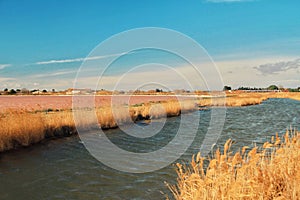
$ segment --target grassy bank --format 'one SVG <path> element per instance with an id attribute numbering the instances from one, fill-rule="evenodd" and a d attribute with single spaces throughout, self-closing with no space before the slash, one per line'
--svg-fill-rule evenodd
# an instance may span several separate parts
<path id="1" fill-rule="evenodd" d="M 56 112 L 40 111 L 29 112 L 25 111 L 8 110 L 0 115 L 0 152 L 24 146 L 28 146 L 41 141 L 46 138 L 68 136 L 76 133 L 75 125 L 72 110 L 64 110 Z M 150 119 L 159 118 L 165 116 L 169 117 L 174 116 L 179 116 L 182 112 L 186 112 L 196 110 L 197 108 L 196 104 L 191 101 L 169 101 L 167 102 L 148 103 L 129 106 L 118 106 L 113 109 L 110 107 L 101 107 L 96 109 L 96 113 L 99 125 L 102 129 L 117 128 L 117 124 L 133 122 L 145 119 Z M 89 116 L 87 112 L 94 112 L 92 111 L 82 111 L 80 119 L 77 125 L 84 127 L 88 127 L 94 123 L 94 121 L 85 116 Z"/>
<path id="2" fill-rule="evenodd" d="M 197 102 L 192 100 L 183 100 L 179 102 L 175 100 L 170 100 L 155 102 L 141 103 L 127 106 L 121 105 L 114 107 L 114 115 L 111 107 L 107 106 L 96 108 L 97 121 L 103 129 L 116 128 L 119 124 L 138 121 L 145 119 L 167 117 L 180 115 L 182 112 L 195 110 L 198 106 L 202 107 L 217 106 L 244 106 L 260 104 L 260 103 L 269 98 L 289 98 L 297 100 L 300 100 L 300 93 L 227 93 L 226 98 L 222 97 L 217 98 L 203 97 L 199 98 Z M 24 146 L 28 146 L 41 141 L 46 138 L 68 136 L 76 133 L 73 115 L 70 108 L 62 109 L 58 110 L 54 108 L 44 110 L 32 110 L 34 109 L 22 110 L 18 109 L 2 111 L 0 114 L 0 152 Z M 86 117 L 86 110 L 81 117 L 79 124 L 82 126 L 89 127 L 94 122 Z"/>
<path id="3" fill-rule="evenodd" d="M 255 105 L 260 104 L 264 101 L 270 98 L 287 98 L 296 100 L 300 100 L 300 92 L 261 92 L 263 93 L 255 92 L 231 92 L 233 93 L 228 93 L 227 92 L 226 97 L 216 98 L 204 98 L 199 101 L 199 105 L 202 106 L 226 106 L 230 107 L 243 106 Z"/>
<path id="4" fill-rule="evenodd" d="M 192 158 L 190 165 L 186 166 L 177 163 L 178 184 L 173 186 L 169 186 L 175 198 L 180 200 L 195 199 L 300 199 L 300 132 L 292 131 L 287 131 L 283 138 L 276 137 L 272 139 L 272 142 L 267 142 L 261 147 L 256 147 L 247 152 L 248 147 L 244 147 L 238 152 L 234 154 L 230 153 L 231 139 L 225 143 L 223 151 L 217 150 L 211 159 L 206 159 L 200 156 L 200 153 L 196 156 Z"/>
<path id="5" fill-rule="evenodd" d="M 240 94 L 226 94 L 226 97 L 214 98 L 204 98 L 199 101 L 199 105 L 204 107 L 207 106 L 223 106 L 234 107 L 243 106 L 256 105 L 261 103 L 269 98 L 271 98 L 273 94 L 271 93 L 244 93 Z"/>

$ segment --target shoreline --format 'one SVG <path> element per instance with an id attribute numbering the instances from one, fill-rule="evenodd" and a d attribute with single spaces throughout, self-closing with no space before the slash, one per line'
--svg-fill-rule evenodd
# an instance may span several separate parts
<path id="1" fill-rule="evenodd" d="M 203 98 L 197 99 L 197 102 L 185 99 L 181 101 L 168 100 L 166 101 L 149 101 L 145 103 L 133 104 L 125 106 L 119 104 L 116 121 L 110 107 L 106 106 L 95 109 L 98 118 L 98 122 L 102 129 L 110 129 L 119 127 L 116 122 L 117 121 L 123 123 L 137 122 L 137 121 L 160 118 L 165 116 L 170 117 L 179 116 L 183 112 L 189 112 L 216 106 L 237 107 L 244 106 L 257 105 L 270 98 L 288 98 L 296 100 L 300 100 L 300 93 L 294 94 L 287 94 L 271 93 L 265 94 L 258 93 L 254 94 L 244 93 L 240 94 L 227 94 L 227 98 Z M 49 140 L 53 138 L 69 137 L 69 136 L 78 134 L 77 132 L 74 121 L 72 109 L 63 110 L 48 108 L 48 110 L 34 110 L 30 112 L 23 110 L 15 109 L 0 113 L 0 153 L 14 149 L 30 146 L 45 140 Z M 84 127 L 89 127 L 92 123 L 85 118 L 80 124 Z M 125 114 L 129 111 L 129 115 Z"/>

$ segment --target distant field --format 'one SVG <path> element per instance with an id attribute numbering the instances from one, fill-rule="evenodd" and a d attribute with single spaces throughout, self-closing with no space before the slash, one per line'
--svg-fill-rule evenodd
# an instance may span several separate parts
<path id="1" fill-rule="evenodd" d="M 72 108 L 72 96 L 0 96 L 0 112 L 9 109 L 15 109 L 36 110 L 57 109 L 68 109 Z M 148 95 L 146 96 L 118 96 L 117 98 L 118 104 L 127 104 L 131 105 L 150 102 L 151 101 L 161 101 L 174 100 L 177 98 L 174 96 L 152 96 Z M 96 100 L 95 102 L 97 106 L 106 106 L 110 105 L 111 99 L 112 96 L 103 95 L 105 96 L 95 96 Z M 129 102 L 127 102 L 128 100 L 129 98 Z"/>
<path id="2" fill-rule="evenodd" d="M 8 96 L 0 95 L 0 113 L 8 109 L 18 110 L 22 109 L 32 111 L 32 110 L 63 109 L 72 109 L 72 96 Z M 225 106 L 242 106 L 253 105 L 258 104 L 265 100 L 269 98 L 289 98 L 297 100 L 300 100 L 300 92 L 296 92 L 292 93 L 288 92 L 277 92 L 259 93 L 237 92 L 227 93 L 226 102 Z M 114 103 L 119 104 L 125 104 L 132 105 L 150 102 L 167 101 L 172 100 L 176 100 L 176 96 L 168 95 L 118 95 L 114 101 Z M 212 102 L 211 98 L 208 97 L 211 95 L 200 95 L 198 102 L 200 106 L 209 106 L 213 103 L 215 105 L 224 105 L 224 98 L 219 98 Z M 111 105 L 112 95 L 100 95 L 96 97 L 95 103 L 97 107 L 106 107 Z M 192 98 L 195 96 L 181 96 L 180 100 Z"/>

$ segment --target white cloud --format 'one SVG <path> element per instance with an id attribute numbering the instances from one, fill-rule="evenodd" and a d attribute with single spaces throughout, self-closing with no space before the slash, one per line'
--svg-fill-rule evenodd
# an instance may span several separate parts
<path id="1" fill-rule="evenodd" d="M 80 62 L 84 60 L 83 58 L 76 58 L 74 59 L 57 60 L 52 60 L 46 61 L 36 62 L 35 64 L 39 65 L 50 64 L 66 63 L 76 62 Z"/>
<path id="2" fill-rule="evenodd" d="M 10 64 L 0 64 L 0 70 L 5 69 L 3 68 L 9 67 L 12 65 Z"/>
<path id="3" fill-rule="evenodd" d="M 75 62 L 79 62 L 91 60 L 97 60 L 106 58 L 111 57 L 119 56 L 124 55 L 129 53 L 124 52 L 124 53 L 113 54 L 101 56 L 97 56 L 82 58 L 65 59 L 60 60 L 56 60 L 42 61 L 34 63 L 34 64 L 38 65 L 53 64 L 71 63 Z"/>
<path id="4" fill-rule="evenodd" d="M 296 68 L 291 68 L 281 73 L 272 73 L 267 76 L 256 69 L 254 66 L 259 66 L 264 65 L 267 63 L 276 63 L 284 61 L 286 63 L 297 60 L 297 57 L 281 57 L 276 56 L 272 57 L 258 58 L 227 61 L 221 61 L 215 62 L 219 68 L 223 78 L 225 85 L 229 85 L 233 87 L 233 88 L 237 88 L 241 86 L 258 87 L 266 87 L 272 84 L 281 85 L 285 87 L 298 87 L 300 84 L 299 74 Z"/>
<path id="5" fill-rule="evenodd" d="M 258 70 L 261 74 L 265 75 L 276 74 L 283 72 L 285 72 L 292 69 L 300 69 L 300 58 L 298 58 L 298 59 L 286 61 L 274 62 L 264 64 L 254 67 L 254 69 Z"/>

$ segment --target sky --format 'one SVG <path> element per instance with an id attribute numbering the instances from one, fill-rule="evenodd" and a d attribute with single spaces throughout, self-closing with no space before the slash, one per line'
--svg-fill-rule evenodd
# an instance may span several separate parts
<path id="1" fill-rule="evenodd" d="M 214 85 L 213 80 L 220 79 L 224 85 L 229 85 L 235 88 L 242 86 L 257 87 L 266 87 L 272 84 L 280 85 L 286 87 L 300 87 L 300 2 L 296 0 L 196 0 L 186 1 L 164 0 L 141 1 L 137 0 L 123 1 L 112 0 L 108 1 L 63 1 L 34 1 L 0 0 L 0 90 L 5 88 L 52 89 L 65 89 L 75 87 L 93 87 L 96 82 L 98 88 L 109 89 L 137 89 L 145 86 L 183 89 L 221 89 L 219 84 Z M 219 73 L 205 74 L 196 78 L 195 72 L 187 61 L 169 52 L 147 49 L 128 52 L 116 51 L 123 49 L 124 44 L 135 42 L 134 38 L 126 42 L 122 41 L 111 46 L 111 50 L 102 51 L 101 43 L 113 40 L 115 35 L 134 29 L 142 29 L 146 27 L 155 27 L 175 31 L 184 35 L 202 46 L 207 57 L 192 51 L 193 47 L 182 45 L 181 48 L 198 59 L 197 65 L 206 67 L 208 69 L 216 68 Z M 109 69 L 102 73 L 105 61 L 115 59 Z M 146 39 L 152 40 L 161 36 L 148 34 Z M 85 70 L 81 70 L 86 61 L 90 66 Z M 80 71 L 80 84 L 76 84 L 78 75 Z M 179 42 L 175 40 L 169 44 L 175 46 Z M 207 64 L 208 57 L 215 65 Z M 165 42 L 170 38 L 164 35 Z M 99 49 L 101 54 L 94 53 Z"/>

